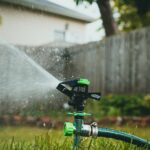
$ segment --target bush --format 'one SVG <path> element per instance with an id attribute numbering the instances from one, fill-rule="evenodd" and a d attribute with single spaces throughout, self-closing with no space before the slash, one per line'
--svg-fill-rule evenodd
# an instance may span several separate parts
<path id="1" fill-rule="evenodd" d="M 99 102 L 93 101 L 94 102 L 89 102 L 88 106 L 86 107 L 87 111 L 92 110 L 95 116 L 146 116 L 150 115 L 150 95 L 114 95 L 108 95 L 103 97 L 102 98 Z"/>

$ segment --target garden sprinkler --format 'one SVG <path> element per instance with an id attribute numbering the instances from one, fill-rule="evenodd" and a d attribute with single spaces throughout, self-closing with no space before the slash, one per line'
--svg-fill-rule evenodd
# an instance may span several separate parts
<path id="1" fill-rule="evenodd" d="M 70 113 L 69 111 L 68 115 L 70 115 L 74 116 L 74 122 L 65 122 L 64 125 L 64 135 L 66 136 L 70 136 L 74 135 L 73 150 L 77 150 L 81 140 L 81 137 L 91 137 L 89 136 L 96 137 L 103 137 L 112 138 L 120 140 L 131 143 L 138 146 L 147 146 L 148 148 L 148 150 L 150 149 L 150 142 L 136 136 L 123 132 L 107 128 L 98 128 L 96 122 L 91 123 L 93 124 L 87 125 L 89 124 L 84 124 L 84 117 L 87 116 L 91 116 L 91 114 L 87 113 L 84 112 L 84 108 L 87 100 L 89 99 L 100 100 L 102 94 L 94 92 L 96 93 L 94 93 L 88 92 L 88 87 L 90 83 L 90 81 L 86 79 L 74 79 L 76 80 L 65 81 L 60 83 L 57 87 L 58 90 L 70 98 L 68 102 L 69 105 L 73 107 L 76 111 L 77 112 Z"/>
<path id="2" fill-rule="evenodd" d="M 101 94 L 99 93 L 89 93 L 88 90 L 88 85 L 90 84 L 89 80 L 85 79 L 77 79 L 73 80 L 67 81 L 60 83 L 57 87 L 57 89 L 69 97 L 70 99 L 68 103 L 71 106 L 77 111 L 73 113 L 68 113 L 69 115 L 73 115 L 74 117 L 74 123 L 66 122 L 64 124 L 64 132 L 65 136 L 70 136 L 74 134 L 74 140 L 73 149 L 76 150 L 78 149 L 78 147 L 80 140 L 80 136 L 97 136 L 98 133 L 98 129 L 96 125 L 85 125 L 84 122 L 84 116 L 88 116 L 92 115 L 84 112 L 83 113 L 85 105 L 87 99 L 90 98 L 94 99 L 95 100 L 100 100 Z"/>

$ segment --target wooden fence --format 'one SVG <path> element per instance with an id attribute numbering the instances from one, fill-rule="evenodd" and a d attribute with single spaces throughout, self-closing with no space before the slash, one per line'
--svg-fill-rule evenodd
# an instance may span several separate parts
<path id="1" fill-rule="evenodd" d="M 66 64 L 64 69 L 65 71 L 65 75 L 67 78 L 76 77 L 83 77 L 87 78 L 91 80 L 91 90 L 95 90 L 100 91 L 103 93 L 126 93 L 130 94 L 135 93 L 146 93 L 150 92 L 150 28 L 144 29 L 125 34 L 122 34 L 105 39 L 103 41 L 90 43 L 88 44 L 75 46 L 70 48 L 67 48 L 66 53 L 67 51 Z"/>

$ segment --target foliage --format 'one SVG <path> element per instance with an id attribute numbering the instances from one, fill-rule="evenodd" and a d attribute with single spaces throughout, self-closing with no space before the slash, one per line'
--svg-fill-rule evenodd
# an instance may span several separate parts
<path id="1" fill-rule="evenodd" d="M 149 116 L 150 114 L 150 95 L 115 95 L 109 94 L 111 95 L 104 96 L 99 102 L 95 101 L 92 100 L 87 102 L 86 112 L 87 111 L 88 113 L 91 109 L 93 111 L 94 115 L 99 116 L 123 116 Z M 64 117 L 65 113 L 66 115 L 64 108 L 62 107 L 57 108 L 50 105 L 49 103 L 43 103 L 40 101 L 41 102 L 31 103 L 26 108 L 21 111 L 22 115 L 42 116 L 46 115 L 60 117 L 58 116 Z M 56 109 L 59 109 L 59 111 L 56 111 Z M 73 111 L 71 110 L 66 110 L 69 111 Z"/>
<path id="2" fill-rule="evenodd" d="M 150 24 L 150 1 L 146 0 L 114 0 L 114 4 L 115 10 L 116 8 L 119 13 L 119 17 L 117 22 L 120 29 L 124 31 L 128 31 L 139 28 L 149 26 Z"/>
<path id="3" fill-rule="evenodd" d="M 87 111 L 91 110 L 91 111 L 94 110 L 94 115 L 99 116 L 119 116 L 117 115 L 126 116 L 149 116 L 150 114 L 150 95 L 114 95 L 108 95 L 108 96 L 101 97 L 103 98 L 98 102 L 98 105 L 97 102 L 90 102 L 86 109 L 87 109 Z M 92 107 L 92 110 L 91 109 Z"/>
<path id="4" fill-rule="evenodd" d="M 91 4 L 96 0 L 75 0 L 76 4 L 78 5 L 78 4 L 83 2 L 86 1 Z"/>
<path id="5" fill-rule="evenodd" d="M 99 116 L 97 117 L 104 116 L 149 116 L 150 114 L 150 95 L 115 95 L 109 94 L 111 95 L 103 96 L 99 102 L 91 100 L 87 100 L 86 110 L 84 111 L 88 112 L 92 112 L 94 116 Z M 73 111 L 72 109 L 68 110 L 63 109 L 63 103 L 60 104 L 58 101 L 54 103 L 49 103 L 49 101 L 31 101 L 23 107 L 20 107 L 23 105 L 15 103 L 14 102 L 15 107 L 11 108 L 10 102 L 5 101 L 2 106 L 5 108 L 2 113 L 0 110 L 0 116 L 7 114 L 8 115 L 12 115 L 31 116 L 45 116 L 58 117 L 62 117 L 62 118 L 66 116 L 66 111 Z"/>
<path id="6" fill-rule="evenodd" d="M 117 11 L 119 14 L 119 16 L 116 21 L 117 21 L 118 27 L 121 31 L 130 31 L 139 28 L 150 26 L 150 1 L 148 0 L 113 0 L 113 9 L 115 13 Z M 101 0 L 75 0 L 77 4 L 82 3 L 84 1 L 89 2 L 91 5 L 94 1 L 97 2 Z"/>
<path id="7" fill-rule="evenodd" d="M 85 1 L 91 4 L 94 2 L 96 2 L 98 6 L 100 14 L 101 14 L 101 18 L 103 23 L 103 25 L 105 32 L 106 36 L 110 36 L 115 34 L 119 31 L 118 30 L 115 20 L 114 22 L 114 19 L 111 6 L 110 4 L 110 0 L 74 0 L 77 4 L 78 6 L 78 4 L 83 2 Z"/>

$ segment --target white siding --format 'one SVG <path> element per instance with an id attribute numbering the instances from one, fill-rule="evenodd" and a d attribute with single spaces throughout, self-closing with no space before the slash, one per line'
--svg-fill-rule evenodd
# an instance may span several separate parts
<path id="1" fill-rule="evenodd" d="M 61 31 L 66 33 L 65 39 L 67 42 L 80 43 L 84 43 L 86 39 L 85 36 L 86 24 L 75 20 L 58 16 L 51 15 L 43 12 L 35 11 L 23 8 L 19 8 L 14 6 L 6 5 L 2 5 L 1 3 L 0 8 L 1 23 L 0 26 L 0 37 L 6 40 L 11 43 L 15 44 L 24 45 L 39 45 L 47 43 L 52 42 L 55 40 L 55 31 Z M 68 24 L 68 28 L 66 31 L 65 28 L 66 24 Z"/>

